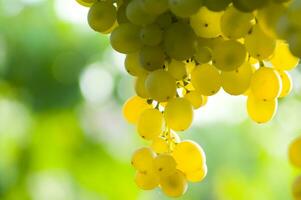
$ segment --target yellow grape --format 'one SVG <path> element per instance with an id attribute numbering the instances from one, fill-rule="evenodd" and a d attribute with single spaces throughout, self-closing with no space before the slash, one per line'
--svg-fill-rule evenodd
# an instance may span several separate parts
<path id="1" fill-rule="evenodd" d="M 144 147 L 139 149 L 134 152 L 131 159 L 131 163 L 135 169 L 141 172 L 149 172 L 153 171 L 153 161 L 156 156 L 154 152 L 149 148 Z"/>
<path id="2" fill-rule="evenodd" d="M 279 74 L 281 78 L 282 82 L 282 89 L 279 97 L 282 98 L 288 96 L 292 90 L 293 86 L 292 78 L 291 77 L 287 71 L 278 71 Z"/>
<path id="3" fill-rule="evenodd" d="M 185 63 L 181 61 L 178 61 L 173 59 L 167 64 L 168 68 L 168 72 L 177 80 L 181 80 L 187 77 L 187 71 Z"/>
<path id="4" fill-rule="evenodd" d="M 165 126 L 164 118 L 162 113 L 159 110 L 155 109 L 146 109 L 148 110 L 144 110 L 139 117 L 137 127 L 138 132 L 140 136 L 144 139 L 148 140 L 152 140 L 159 136 L 163 131 Z"/>
<path id="5" fill-rule="evenodd" d="M 79 4 L 83 6 L 90 7 L 97 1 L 95 0 L 76 0 Z"/>
<path id="6" fill-rule="evenodd" d="M 142 76 L 147 75 L 148 72 L 144 69 L 140 62 L 139 53 L 136 52 L 136 53 L 127 54 L 126 58 L 125 59 L 125 63 L 124 63 L 126 70 L 130 75 L 135 76 Z"/>
<path id="7" fill-rule="evenodd" d="M 165 108 L 164 114 L 168 127 L 176 131 L 182 131 L 186 130 L 191 126 L 193 119 L 193 108 L 191 104 L 187 99 L 183 98 L 174 98 L 170 100 L 169 100 Z"/>
<path id="8" fill-rule="evenodd" d="M 152 142 L 151 147 L 153 150 L 154 151 L 158 154 L 160 154 L 167 153 L 169 150 L 169 146 L 167 140 L 167 139 L 160 137 L 155 138 Z"/>
<path id="9" fill-rule="evenodd" d="M 257 99 L 268 101 L 272 100 L 278 97 L 279 97 L 280 93 L 282 89 L 281 79 L 279 73 L 275 70 L 271 68 L 265 67 L 260 67 L 254 74 L 252 78 L 251 85 L 251 90 L 254 95 Z"/>
<path id="10" fill-rule="evenodd" d="M 200 64 L 204 64 L 210 62 L 212 59 L 212 50 L 209 48 L 205 46 L 198 46 L 196 49 L 196 51 L 194 55 L 194 59 Z"/>
<path id="11" fill-rule="evenodd" d="M 205 163 L 206 165 L 206 157 L 204 151 L 201 147 L 201 146 L 194 142 L 190 140 L 185 140 L 176 145 L 173 152 L 173 156 L 177 163 L 177 169 L 181 170 L 183 173 L 188 174 L 192 172 L 194 172 L 202 168 Z"/>
<path id="12" fill-rule="evenodd" d="M 301 137 L 299 137 L 296 139 L 290 144 L 289 149 L 289 158 L 292 164 L 297 167 L 300 168 L 301 168 L 301 155 L 300 157 L 301 153 Z"/>
<path id="13" fill-rule="evenodd" d="M 187 93 L 184 97 L 186 99 L 191 103 L 194 109 L 197 109 L 203 106 L 205 102 L 205 96 L 204 96 L 199 92 L 195 91 L 191 91 Z"/>
<path id="14" fill-rule="evenodd" d="M 251 94 L 251 95 L 248 96 L 247 103 L 247 109 L 249 117 L 254 121 L 258 123 L 265 123 L 270 121 L 275 115 L 277 110 L 278 104 L 277 98 L 269 101 L 266 101 L 258 99 Z"/>
<path id="15" fill-rule="evenodd" d="M 220 21 L 221 17 L 223 13 L 224 12 L 214 12 L 209 10 L 205 7 L 202 7 L 196 14 L 190 17 L 190 22 L 191 26 L 195 32 L 199 37 L 209 38 L 213 38 L 218 37 L 220 34 L 221 36 Z"/>
<path id="16" fill-rule="evenodd" d="M 152 25 L 148 25 L 142 28 L 140 34 L 140 38 L 143 43 L 143 44 L 151 46 L 155 46 L 159 45 L 162 40 L 163 36 L 162 30 L 161 30 L 160 26 L 155 24 L 150 24 Z"/>
<path id="17" fill-rule="evenodd" d="M 169 99 L 173 98 L 176 94 L 176 82 L 174 78 L 167 72 L 163 70 L 157 70 L 153 72 L 152 72 L 147 76 L 146 83 L 146 88 L 151 98 L 157 101 L 162 102 L 168 101 Z"/>
<path id="18" fill-rule="evenodd" d="M 128 99 L 124 105 L 122 110 L 124 118 L 130 123 L 133 124 L 137 124 L 140 114 L 145 110 L 151 108 L 151 105 L 148 104 L 147 101 L 137 96 L 134 96 L 129 99 Z"/>
<path id="19" fill-rule="evenodd" d="M 160 180 L 158 175 L 154 172 L 147 172 L 145 173 L 137 171 L 135 177 L 135 182 L 137 186 L 141 189 L 146 190 L 151 190 L 155 188 L 159 185 L 159 180 Z"/>
<path id="20" fill-rule="evenodd" d="M 160 180 L 160 185 L 163 191 L 167 196 L 172 197 L 179 197 L 183 195 L 187 191 L 188 185 L 185 177 L 182 172 L 181 173 L 178 169 L 176 172 L 171 175 L 166 177 L 162 177 Z"/>
<path id="21" fill-rule="evenodd" d="M 205 163 L 202 167 L 202 168 L 199 169 L 193 172 L 186 174 L 186 177 L 188 181 L 193 182 L 199 182 L 203 181 L 206 176 L 208 171 L 207 166 Z"/>
<path id="22" fill-rule="evenodd" d="M 293 189 L 292 187 L 293 192 L 294 200 L 301 200 L 301 176 L 300 176 L 298 177 L 297 177 L 293 184 Z"/>
<path id="23" fill-rule="evenodd" d="M 160 154 L 162 155 L 158 155 L 154 160 L 154 167 L 156 172 L 160 177 L 169 176 L 176 172 L 176 162 L 173 157 L 169 154 Z"/>
<path id="24" fill-rule="evenodd" d="M 119 25 L 117 21 L 116 20 L 112 27 L 111 27 L 107 30 L 100 33 L 103 34 L 107 34 L 105 35 L 110 34 L 111 34 L 113 30 L 117 27 L 119 26 L 117 25 Z"/>
<path id="25" fill-rule="evenodd" d="M 211 96 L 215 94 L 220 90 L 221 86 L 221 76 L 219 72 L 213 65 L 209 64 L 205 64 L 203 65 L 197 66 L 191 75 L 191 81 L 194 88 L 202 94 L 206 96 Z"/>
<path id="26" fill-rule="evenodd" d="M 249 89 L 253 73 L 252 66 L 247 62 L 245 62 L 242 66 L 237 69 L 237 70 L 229 72 L 222 72 L 221 74 L 222 86 L 225 91 L 229 94 L 234 95 L 240 95 L 244 93 Z"/>
<path id="27" fill-rule="evenodd" d="M 140 4 L 141 4 L 140 0 L 133 0 L 131 1 L 130 1 L 126 9 L 126 15 L 130 22 L 136 25 L 137 25 L 141 26 L 150 24 L 154 22 L 156 18 L 156 16 L 154 15 L 152 15 L 146 12 L 142 9 Z"/>
<path id="28" fill-rule="evenodd" d="M 275 51 L 272 57 L 271 57 L 270 61 L 273 65 L 274 68 L 280 70 L 291 70 L 295 68 L 299 63 L 299 58 L 296 57 L 290 52 L 288 44 L 282 41 L 278 41 L 276 47 Z"/>
<path id="29" fill-rule="evenodd" d="M 141 76 L 137 78 L 135 82 L 135 91 L 138 96 L 142 98 L 147 99 L 149 98 L 149 95 L 147 90 L 145 86 L 145 81 L 147 76 Z"/>

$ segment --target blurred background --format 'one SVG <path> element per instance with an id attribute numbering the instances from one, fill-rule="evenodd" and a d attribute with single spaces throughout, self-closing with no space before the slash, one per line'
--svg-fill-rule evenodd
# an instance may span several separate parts
<path id="1" fill-rule="evenodd" d="M 132 78 L 127 75 L 123 67 L 124 56 L 116 53 L 109 46 L 108 36 L 102 36 L 89 29 L 86 23 L 87 9 L 80 6 L 73 0 L 0 0 L 0 200 L 9 200 L 147 200 L 168 199 L 158 190 L 149 192 L 139 191 L 133 180 L 135 173 L 130 164 L 131 153 L 137 148 L 145 144 L 137 135 L 134 128 L 126 123 L 122 118 L 121 107 L 124 101 L 134 94 Z M 214 97 L 210 98 L 207 106 L 197 111 L 193 128 L 181 134 L 182 138 L 193 139 L 203 146 L 207 154 L 209 173 L 205 181 L 198 184 L 191 184 L 186 195 L 180 199 L 195 200 L 291 200 L 291 184 L 294 178 L 299 172 L 290 165 L 287 158 L 287 147 L 291 140 L 301 134 L 300 114 L 301 110 L 301 71 L 296 70 L 292 72 L 295 86 L 293 93 L 288 97 L 280 102 L 278 113 L 273 122 L 265 125 L 257 125 L 248 119 L 245 109 L 245 99 L 241 97 L 231 97 L 221 92 Z"/>

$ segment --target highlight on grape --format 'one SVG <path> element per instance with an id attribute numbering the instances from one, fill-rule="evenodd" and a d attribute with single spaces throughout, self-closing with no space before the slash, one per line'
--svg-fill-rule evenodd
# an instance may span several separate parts
<path id="1" fill-rule="evenodd" d="M 205 179 L 207 172 L 206 157 L 203 148 L 193 141 L 187 140 L 182 141 L 177 133 L 189 129 L 193 121 L 194 111 L 206 105 L 208 100 L 222 89 L 229 94 L 235 96 L 242 95 L 246 96 L 246 109 L 249 116 L 256 123 L 267 123 L 276 115 L 278 104 L 278 100 L 289 95 L 293 87 L 292 78 L 288 72 L 298 66 L 301 55 L 301 1 L 297 0 L 75 0 L 82 5 L 89 7 L 88 23 L 94 31 L 104 34 L 110 34 L 110 43 L 114 50 L 126 55 L 125 64 L 125 69 L 135 80 L 134 87 L 137 95 L 132 97 L 124 104 L 123 115 L 128 122 L 136 126 L 138 135 L 145 140 L 149 141 L 150 146 L 141 148 L 133 153 L 131 163 L 136 170 L 135 181 L 138 187 L 144 190 L 151 190 L 158 187 L 169 197 L 178 197 L 184 194 L 188 187 L 187 182 L 200 182 Z M 289 158 L 294 166 L 301 168 L 301 138 L 292 143 L 289 149 Z M 301 200 L 301 180 L 299 176 L 293 185 L 293 195 L 297 200 Z"/>

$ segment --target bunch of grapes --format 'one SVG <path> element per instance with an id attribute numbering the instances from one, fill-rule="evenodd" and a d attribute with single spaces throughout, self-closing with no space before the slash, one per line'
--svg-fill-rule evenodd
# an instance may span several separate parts
<path id="1" fill-rule="evenodd" d="M 296 167 L 300 169 L 301 169 L 301 137 L 295 139 L 291 144 L 289 148 L 289 157 L 292 164 Z M 293 195 L 295 199 L 296 200 L 301 200 L 301 175 L 298 177 L 297 177 L 293 185 Z"/>
<path id="2" fill-rule="evenodd" d="M 235 96 L 246 95 L 246 108 L 251 119 L 258 123 L 265 123 L 271 120 L 277 111 L 278 99 L 286 96 L 292 91 L 292 80 L 288 72 L 298 65 L 301 52 L 301 1 L 279 0 L 77 0 L 80 4 L 90 7 L 88 22 L 92 29 L 103 34 L 110 34 L 110 43 L 114 50 L 126 55 L 125 68 L 128 73 L 135 78 L 135 90 L 137 95 L 129 99 L 123 107 L 123 114 L 129 123 L 136 125 L 138 134 L 144 139 L 150 142 L 150 147 L 138 149 L 133 155 L 132 164 L 137 171 L 135 180 L 139 187 L 146 190 L 155 189 L 158 185 L 167 196 L 177 197 L 185 193 L 187 186 L 187 181 L 195 182 L 203 180 L 207 173 L 205 154 L 202 148 L 192 141 L 181 141 L 176 132 L 181 132 L 190 128 L 193 120 L 194 110 L 206 105 L 208 97 L 215 95 L 222 89 L 229 94 Z"/>

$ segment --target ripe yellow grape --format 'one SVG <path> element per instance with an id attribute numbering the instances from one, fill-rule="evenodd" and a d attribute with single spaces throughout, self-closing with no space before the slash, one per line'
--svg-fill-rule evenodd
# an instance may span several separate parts
<path id="1" fill-rule="evenodd" d="M 147 99 L 149 98 L 149 95 L 147 90 L 145 86 L 146 77 L 148 76 L 145 75 L 143 76 L 139 76 L 135 81 L 135 91 L 138 96 L 142 98 Z"/>
<path id="2" fill-rule="evenodd" d="M 165 126 L 165 123 L 163 115 L 159 110 L 155 109 L 147 109 L 142 112 L 139 117 L 137 126 L 137 130 L 140 136 L 144 139 L 148 140 L 152 140 L 159 136 L 163 131 Z"/>
<path id="3" fill-rule="evenodd" d="M 196 13 L 199 9 L 201 7 L 202 1 L 198 0 L 169 0 L 169 7 L 172 12 L 177 16 L 183 18 L 189 17 L 190 16 Z"/>
<path id="4" fill-rule="evenodd" d="M 185 63 L 181 61 L 178 61 L 173 59 L 167 64 L 168 68 L 168 72 L 177 80 L 181 80 L 187 77 L 187 71 Z"/>
<path id="5" fill-rule="evenodd" d="M 142 26 L 145 25 L 153 23 L 155 21 L 156 17 L 155 15 L 150 15 L 152 14 L 147 13 L 142 9 L 140 4 L 141 4 L 140 0 L 133 0 L 131 1 L 130 1 L 126 9 L 126 15 L 130 22 L 136 25 Z"/>
<path id="6" fill-rule="evenodd" d="M 205 164 L 202 166 L 203 167 L 193 172 L 186 174 L 186 177 L 188 181 L 195 183 L 195 182 L 199 182 L 203 181 L 207 174 L 208 170 L 207 165 Z"/>
<path id="7" fill-rule="evenodd" d="M 139 53 L 136 52 L 136 53 L 127 54 L 124 64 L 127 72 L 131 75 L 134 76 L 143 76 L 147 75 L 148 72 L 144 69 L 140 62 Z"/>
<path id="8" fill-rule="evenodd" d="M 260 67 L 254 74 L 251 81 L 251 90 L 255 97 L 258 99 L 266 101 L 270 101 L 278 97 L 279 97 L 280 93 L 282 89 L 281 78 L 278 72 L 274 69 L 266 67 Z"/>
<path id="9" fill-rule="evenodd" d="M 174 174 L 171 175 L 166 177 L 162 177 L 160 180 L 160 185 L 163 191 L 167 196 L 172 197 L 179 197 L 183 195 L 187 191 L 188 185 L 185 177 L 182 172 L 181 173 L 178 169 Z"/>
<path id="10" fill-rule="evenodd" d="M 173 130 L 178 131 L 182 131 L 186 130 L 191 126 L 193 119 L 193 108 L 191 104 L 187 99 L 183 98 L 172 98 L 174 99 L 169 100 L 165 108 L 164 115 L 165 118 L 168 126 L 169 127 Z"/>
<path id="11" fill-rule="evenodd" d="M 151 172 L 154 170 L 153 161 L 156 156 L 154 152 L 149 148 L 145 147 L 139 149 L 134 152 L 131 159 L 131 163 L 135 169 L 139 171 L 144 173 L 147 172 Z"/>
<path id="12" fill-rule="evenodd" d="M 213 38 L 218 37 L 220 34 L 221 36 L 220 21 L 221 17 L 223 13 L 224 12 L 214 12 L 209 10 L 205 7 L 202 7 L 196 14 L 190 17 L 190 22 L 191 26 L 195 32 L 199 37 L 209 38 Z"/>
<path id="13" fill-rule="evenodd" d="M 245 62 L 242 66 L 237 69 L 237 70 L 229 72 L 221 72 L 221 76 L 222 84 L 223 89 L 229 94 L 234 95 L 239 95 L 243 94 L 249 89 L 252 78 L 253 72 L 252 65 L 247 62 Z"/>
<path id="14" fill-rule="evenodd" d="M 90 7 L 97 1 L 95 0 L 76 0 L 79 4 L 83 6 Z"/>
<path id="15" fill-rule="evenodd" d="M 190 140 L 185 140 L 176 145 L 173 152 L 173 156 L 177 163 L 177 169 L 181 170 L 183 173 L 188 174 L 196 171 L 202 168 L 205 163 L 206 165 L 206 157 L 204 151 L 201 146 L 194 142 Z"/>
<path id="16" fill-rule="evenodd" d="M 298 176 L 294 182 L 293 184 L 293 188 L 292 188 L 294 200 L 301 200 L 301 176 Z"/>
<path id="17" fill-rule="evenodd" d="M 141 65 L 147 70 L 149 71 L 153 71 L 159 69 L 163 69 L 164 64 L 165 60 L 165 54 L 161 47 L 159 46 L 143 46 L 139 53 Z"/>
<path id="18" fill-rule="evenodd" d="M 263 123 L 269 122 L 275 116 L 278 106 L 278 101 L 279 100 L 275 99 L 268 101 L 266 101 L 258 99 L 251 94 L 248 96 L 247 103 L 247 111 L 250 118 L 254 121 L 260 124 Z"/>
<path id="19" fill-rule="evenodd" d="M 187 93 L 184 97 L 186 99 L 191 103 L 194 109 L 197 109 L 203 106 L 205 102 L 205 96 L 204 96 L 199 92 L 195 91 L 191 91 Z"/>
<path id="20" fill-rule="evenodd" d="M 282 82 L 282 88 L 281 92 L 279 96 L 279 98 L 282 98 L 288 96 L 292 90 L 293 86 L 292 78 L 291 78 L 290 74 L 286 71 L 278 71 L 279 74 L 281 78 Z"/>
<path id="21" fill-rule="evenodd" d="M 156 172 L 160 177 L 164 177 L 169 176 L 175 173 L 176 171 L 176 162 L 173 157 L 169 154 L 159 154 L 154 160 L 154 167 Z"/>
<path id="22" fill-rule="evenodd" d="M 157 154 L 161 154 L 166 153 L 169 151 L 169 146 L 167 140 L 167 139 L 160 137 L 155 138 L 152 142 L 151 147 L 155 153 L 156 152 Z"/>
<path id="23" fill-rule="evenodd" d="M 170 12 L 166 12 L 158 16 L 155 22 L 163 31 L 167 29 L 172 23 L 173 19 L 172 19 L 173 17 L 171 13 Z"/>
<path id="24" fill-rule="evenodd" d="M 134 97 L 129 98 L 124 105 L 122 110 L 124 118 L 130 123 L 133 124 L 137 124 L 140 114 L 145 110 L 150 108 L 151 106 L 143 99 L 137 96 L 132 96 Z"/>
<path id="25" fill-rule="evenodd" d="M 278 41 L 276 47 L 275 51 L 272 57 L 271 57 L 270 61 L 273 65 L 274 68 L 280 70 L 291 70 L 295 68 L 299 63 L 299 58 L 296 57 L 290 52 L 288 44 L 282 41 Z"/>
<path id="26" fill-rule="evenodd" d="M 169 99 L 173 98 L 176 94 L 176 82 L 174 78 L 167 72 L 163 70 L 157 70 L 153 72 L 152 72 L 147 76 L 146 83 L 146 88 L 151 98 L 157 101 L 162 102 L 168 101 Z"/>
<path id="27" fill-rule="evenodd" d="M 155 188 L 159 185 L 159 180 L 160 182 L 159 176 L 154 172 L 149 172 L 145 173 L 137 171 L 135 177 L 135 182 L 137 186 L 141 189 L 146 190 L 151 190 Z"/>
<path id="28" fill-rule="evenodd" d="M 289 149 L 289 158 L 291 163 L 296 167 L 301 168 L 301 155 L 300 157 L 301 153 L 301 137 L 299 137 L 296 139 L 290 144 Z"/>
<path id="29" fill-rule="evenodd" d="M 202 94 L 206 96 L 211 96 L 215 94 L 220 90 L 221 86 L 221 76 L 218 70 L 212 65 L 208 64 L 204 64 L 204 65 L 197 66 L 191 75 L 191 81 L 194 88 Z"/>

